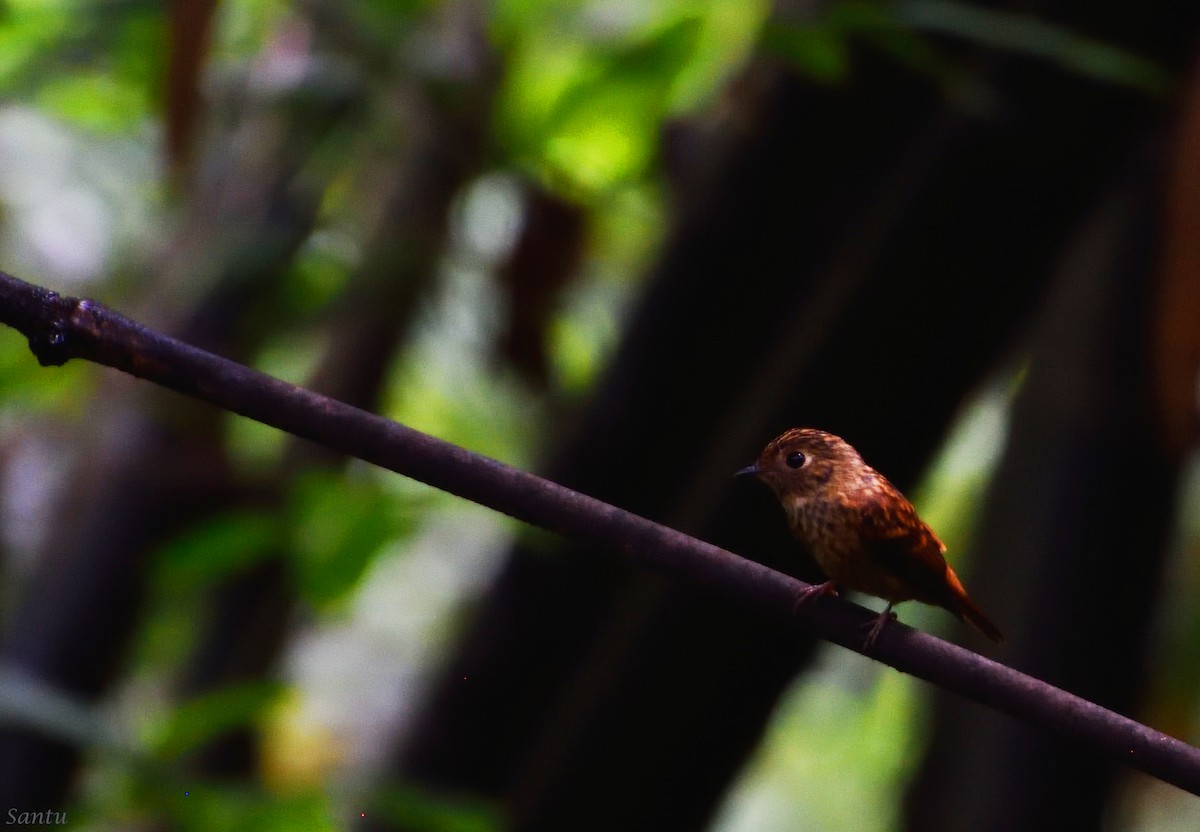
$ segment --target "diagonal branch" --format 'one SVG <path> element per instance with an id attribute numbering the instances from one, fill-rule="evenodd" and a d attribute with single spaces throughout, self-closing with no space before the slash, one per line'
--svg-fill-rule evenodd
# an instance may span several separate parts
<path id="1" fill-rule="evenodd" d="M 870 650 L 863 647 L 865 626 L 876 614 L 840 599 L 823 599 L 794 611 L 795 596 L 805 583 L 616 507 L 357 408 L 324 397 L 159 334 L 89 300 L 64 297 L 0 272 L 0 321 L 24 333 L 40 363 L 49 367 L 76 357 L 107 365 L 410 477 L 531 524 L 616 549 L 633 561 L 692 581 L 775 614 L 785 626 L 798 622 L 826 639 L 1003 712 L 1083 742 L 1136 769 L 1200 796 L 1200 750 L 1112 711 L 960 647 L 894 622 Z"/>

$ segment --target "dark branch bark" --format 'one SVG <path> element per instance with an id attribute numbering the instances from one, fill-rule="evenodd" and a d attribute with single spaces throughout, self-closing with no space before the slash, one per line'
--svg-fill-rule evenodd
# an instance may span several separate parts
<path id="1" fill-rule="evenodd" d="M 1200 794 L 1200 749 L 993 661 L 898 623 L 891 624 L 871 650 L 863 649 L 864 629 L 876 614 L 846 601 L 828 599 L 794 610 L 794 600 L 803 583 L 768 568 L 595 499 L 377 416 L 297 387 L 154 332 L 94 302 L 60 296 L 0 272 L 0 321 L 22 331 L 42 365 L 60 365 L 75 357 L 107 365 L 367 461 L 538 526 L 616 549 L 639 564 L 690 580 L 772 614 L 784 624 L 798 622 L 821 637 L 988 706 L 1092 746 L 1112 758 L 1195 794 Z"/>

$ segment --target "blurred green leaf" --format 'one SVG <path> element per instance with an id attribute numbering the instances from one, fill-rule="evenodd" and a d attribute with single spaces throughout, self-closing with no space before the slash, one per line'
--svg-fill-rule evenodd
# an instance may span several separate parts
<path id="1" fill-rule="evenodd" d="M 772 23 L 763 28 L 762 47 L 789 60 L 804 74 L 815 79 L 827 81 L 841 81 L 847 76 L 850 62 L 848 49 L 844 38 L 829 27 L 786 25 Z"/>
<path id="2" fill-rule="evenodd" d="M 922 32 L 897 20 L 895 6 L 888 2 L 873 2 L 861 0 L 848 0 L 830 7 L 826 15 L 827 25 L 845 37 L 856 36 L 883 52 L 890 55 L 920 74 L 936 80 L 943 80 L 966 72 L 963 68 L 957 66 L 948 53 Z"/>
<path id="3" fill-rule="evenodd" d="M 1165 95 L 1173 85 L 1170 74 L 1160 66 L 1123 49 L 1044 22 L 1032 16 L 947 0 L 916 0 L 912 2 L 876 2 L 872 0 L 848 0 L 829 6 L 815 21 L 803 25 L 772 23 L 763 29 L 762 46 L 792 60 L 801 71 L 819 80 L 842 80 L 849 71 L 848 43 L 855 37 L 870 43 L 928 75 L 943 76 L 951 63 L 924 33 L 932 33 L 953 36 L 985 46 L 1042 58 L 1076 74 L 1141 90 L 1152 95 Z"/>
<path id="4" fill-rule="evenodd" d="M 82 127 L 101 133 L 117 133 L 130 132 L 146 118 L 149 103 L 144 88 L 122 82 L 111 74 L 94 72 L 75 76 L 54 77 L 47 80 L 38 92 L 37 102 L 46 111 Z"/>
<path id="5" fill-rule="evenodd" d="M 510 75 L 508 88 L 502 96 L 501 126 L 513 154 L 552 170 L 554 175 L 590 192 L 603 191 L 620 182 L 643 175 L 656 152 L 659 128 L 666 113 L 672 85 L 693 56 L 701 29 L 700 19 L 690 16 L 672 21 L 639 38 L 587 50 L 560 48 L 557 52 L 528 56 Z"/>
<path id="6" fill-rule="evenodd" d="M 292 562 L 300 592 L 308 602 L 320 607 L 340 599 L 355 586 L 384 544 L 409 530 L 412 523 L 374 479 L 347 477 L 335 472 L 311 472 L 299 478 L 293 488 L 289 510 Z"/>
<path id="7" fill-rule="evenodd" d="M 70 4 L 27 0 L 10 0 L 4 4 L 0 18 L 0 85 L 6 86 L 10 84 L 33 63 L 44 55 L 44 51 L 58 43 L 70 32 L 72 17 Z"/>
<path id="8" fill-rule="evenodd" d="M 351 272 L 357 265 L 357 248 L 344 236 L 330 231 L 318 230 L 307 239 L 292 264 L 290 279 L 284 285 L 281 300 L 285 310 L 294 316 L 307 317 L 321 309 L 334 300 L 346 287 Z"/>
<path id="9" fill-rule="evenodd" d="M 95 25 L 98 32 L 113 39 L 106 52 L 111 62 L 111 73 L 120 83 L 143 90 L 146 102 L 158 101 L 162 80 L 166 75 L 168 44 L 168 30 L 167 17 L 156 4 L 129 3 L 125 5 L 122 16 L 115 21 L 112 14 L 98 9 Z"/>
<path id="10" fill-rule="evenodd" d="M 504 827 L 502 814 L 497 806 L 474 799 L 434 793 L 417 787 L 392 786 L 376 794 L 371 801 L 372 812 L 378 812 L 398 827 L 426 832 L 497 832 Z"/>
<path id="11" fill-rule="evenodd" d="M 0 19 L 0 87 L 32 92 L 40 108 L 77 125 L 104 132 L 128 132 L 142 124 L 154 108 L 165 69 L 167 19 L 154 4 L 128 3 L 106 4 L 82 4 L 60 0 L 8 2 Z"/>
<path id="12" fill-rule="evenodd" d="M 1165 95 L 1173 85 L 1171 75 L 1160 66 L 1116 46 L 1083 36 L 1068 29 L 1044 22 L 1030 15 L 945 0 L 920 0 L 896 5 L 896 20 L 917 29 L 956 36 L 982 44 L 1046 59 L 1080 75 L 1135 88 L 1154 95 Z"/>
<path id="13" fill-rule="evenodd" d="M 382 410 L 387 416 L 407 425 L 519 467 L 529 464 L 527 453 L 535 444 L 540 423 L 538 406 L 510 378 L 488 371 L 480 362 L 440 349 L 431 343 L 415 349 L 412 358 L 389 383 L 389 392 L 398 402 L 388 402 Z"/>
<path id="14" fill-rule="evenodd" d="M 248 829 L 260 832 L 328 832 L 343 828 L 335 822 L 328 797 L 315 791 L 274 795 L 250 788 L 197 783 L 179 787 L 170 795 L 147 795 L 147 803 L 164 806 L 182 832 L 243 832 Z"/>
<path id="15" fill-rule="evenodd" d="M 281 683 L 260 681 L 234 685 L 197 697 L 175 708 L 166 720 L 153 731 L 150 742 L 156 753 L 167 758 L 175 758 L 195 749 L 207 741 L 230 730 L 248 725 L 255 721 L 283 690 Z"/>
<path id="16" fill-rule="evenodd" d="M 82 414 L 86 407 L 97 369 L 83 361 L 72 361 L 60 367 L 47 368 L 40 366 L 30 351 L 25 337 L 15 330 L 0 326 L 0 412 L 12 410 L 25 414 L 41 411 L 53 411 L 61 417 L 67 413 Z"/>
<path id="17" fill-rule="evenodd" d="M 549 112 L 545 125 L 546 139 L 543 151 L 553 166 L 561 171 L 571 171 L 587 186 L 600 191 L 613 183 L 640 175 L 650 161 L 657 147 L 657 127 L 663 117 L 671 83 L 691 56 L 699 34 L 699 20 L 689 17 L 678 21 L 636 43 L 620 46 L 595 57 L 595 66 L 567 91 Z"/>
<path id="18" fill-rule="evenodd" d="M 377 35 L 382 39 L 386 38 L 394 42 L 398 27 L 411 27 L 421 14 L 426 13 L 437 4 L 437 0 L 359 0 L 359 2 L 349 5 L 363 32 L 369 35 Z"/>
<path id="19" fill-rule="evenodd" d="M 159 549 L 153 579 L 161 591 L 173 592 L 210 586 L 225 577 L 262 561 L 279 550 L 281 539 L 280 521 L 274 514 L 261 511 L 237 510 L 199 523 Z"/>
<path id="20" fill-rule="evenodd" d="M 257 474 L 268 475 L 281 462 L 290 436 L 276 428 L 233 414 L 222 414 L 223 430 L 229 455 L 239 470 L 250 476 Z"/>

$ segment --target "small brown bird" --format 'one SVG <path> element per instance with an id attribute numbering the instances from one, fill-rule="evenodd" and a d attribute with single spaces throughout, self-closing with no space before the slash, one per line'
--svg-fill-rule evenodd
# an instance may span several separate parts
<path id="1" fill-rule="evenodd" d="M 867 464 L 850 444 L 833 434 L 810 428 L 797 428 L 779 435 L 766 446 L 756 463 L 739 471 L 738 475 L 754 475 L 772 488 L 784 508 L 792 534 L 807 547 L 830 581 L 803 590 L 797 604 L 820 594 L 836 593 L 838 586 L 883 598 L 888 604 L 868 633 L 866 645 L 873 644 L 897 604 L 911 599 L 942 607 L 978 628 L 986 637 L 1002 643 L 1002 633 L 969 597 L 957 576 L 944 559 L 945 546 L 920 518 L 911 503 L 881 474 Z"/>

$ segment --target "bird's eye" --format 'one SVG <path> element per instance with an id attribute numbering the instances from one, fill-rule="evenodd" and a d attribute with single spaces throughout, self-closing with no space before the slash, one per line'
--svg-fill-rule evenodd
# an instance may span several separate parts
<path id="1" fill-rule="evenodd" d="M 806 460 L 806 458 L 804 454 L 800 452 L 790 452 L 785 459 L 786 465 L 790 468 L 797 469 L 803 466 Z"/>

